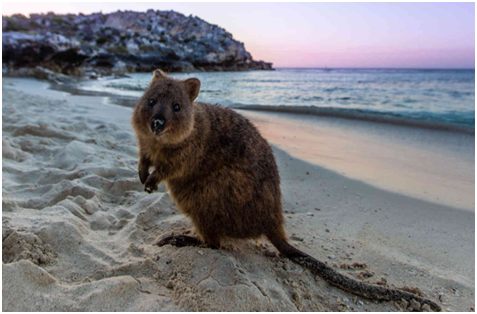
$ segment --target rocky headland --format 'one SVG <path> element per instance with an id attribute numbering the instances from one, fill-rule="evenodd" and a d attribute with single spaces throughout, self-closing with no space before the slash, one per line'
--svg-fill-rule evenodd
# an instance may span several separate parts
<path id="1" fill-rule="evenodd" d="M 196 16 L 188 16 L 172 11 L 159 11 L 149 10 L 145 12 L 119 11 L 108 14 L 96 13 L 87 15 L 81 14 L 57 15 L 51 12 L 47 14 L 31 14 L 29 18 L 19 14 L 11 16 L 2 16 L 3 39 L 2 50 L 3 59 L 2 70 L 4 75 L 17 76 L 35 76 L 41 78 L 47 78 L 54 74 L 56 79 L 63 79 L 60 74 L 74 76 L 88 76 L 92 78 L 103 75 L 122 74 L 130 72 L 147 72 L 159 68 L 169 72 L 266 70 L 272 70 L 272 64 L 262 61 L 255 61 L 245 48 L 243 43 L 233 39 L 233 35 L 217 25 L 210 24 Z"/>

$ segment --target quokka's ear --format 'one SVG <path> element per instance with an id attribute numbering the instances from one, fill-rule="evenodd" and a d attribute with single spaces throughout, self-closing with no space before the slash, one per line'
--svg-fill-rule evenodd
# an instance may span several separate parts
<path id="1" fill-rule="evenodd" d="M 167 76 L 162 70 L 158 69 L 153 72 L 154 76 L 153 77 L 154 80 L 159 79 L 163 79 L 167 78 Z"/>
<path id="2" fill-rule="evenodd" d="M 189 97 L 189 98 L 191 101 L 191 102 L 195 100 L 199 94 L 201 82 L 196 78 L 190 78 L 183 81 L 184 88 Z"/>

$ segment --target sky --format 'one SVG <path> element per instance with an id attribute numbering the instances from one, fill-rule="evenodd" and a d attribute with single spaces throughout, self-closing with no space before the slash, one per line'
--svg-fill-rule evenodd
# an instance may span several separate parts
<path id="1" fill-rule="evenodd" d="M 8 3 L 2 2 L 2 15 L 10 15 L 16 13 L 28 14 L 52 11 L 58 14 L 69 13 L 89 13 L 101 11 L 107 13 L 119 10 L 145 11 L 151 8 L 155 10 L 172 10 L 188 15 L 195 15 L 210 23 L 217 24 L 233 34 L 234 39 L 242 41 L 255 60 L 273 62 L 275 67 L 318 67 L 341 68 L 345 67 L 358 68 L 475 68 L 475 3 L 469 3 L 213 3 L 160 3 L 156 2 L 144 3 L 112 2 L 54 3 Z"/>

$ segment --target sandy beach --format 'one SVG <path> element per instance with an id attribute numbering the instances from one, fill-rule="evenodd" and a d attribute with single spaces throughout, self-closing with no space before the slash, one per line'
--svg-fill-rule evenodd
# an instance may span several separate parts
<path id="1" fill-rule="evenodd" d="M 342 291 L 278 255 L 276 249 L 265 240 L 226 243 L 221 250 L 152 246 L 157 239 L 173 233 L 193 232 L 190 222 L 178 212 L 163 185 L 153 194 L 145 193 L 137 175 L 136 141 L 129 121 L 132 109 L 108 104 L 104 97 L 78 96 L 48 89 L 47 83 L 31 79 L 13 79 L 3 78 L 2 219 L 2 291 L 4 311 L 388 311 L 412 310 L 397 302 L 374 302 Z M 283 115 L 240 111 L 254 122 L 273 145 L 281 176 L 287 232 L 295 246 L 343 272 L 367 282 L 385 284 L 395 288 L 416 287 L 427 297 L 437 302 L 447 311 L 472 311 L 475 307 L 475 201 L 474 194 L 475 148 L 473 135 L 314 117 L 305 119 Z"/>

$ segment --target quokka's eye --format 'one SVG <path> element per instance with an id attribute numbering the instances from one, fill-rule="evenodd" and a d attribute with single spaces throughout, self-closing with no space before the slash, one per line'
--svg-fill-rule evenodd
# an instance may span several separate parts
<path id="1" fill-rule="evenodd" d="M 150 99 L 149 104 L 151 106 L 153 106 L 155 104 L 155 100 L 154 99 Z"/>
<path id="2" fill-rule="evenodd" d="M 180 107 L 179 104 L 174 104 L 173 109 L 176 113 L 177 112 L 180 111 Z"/>

